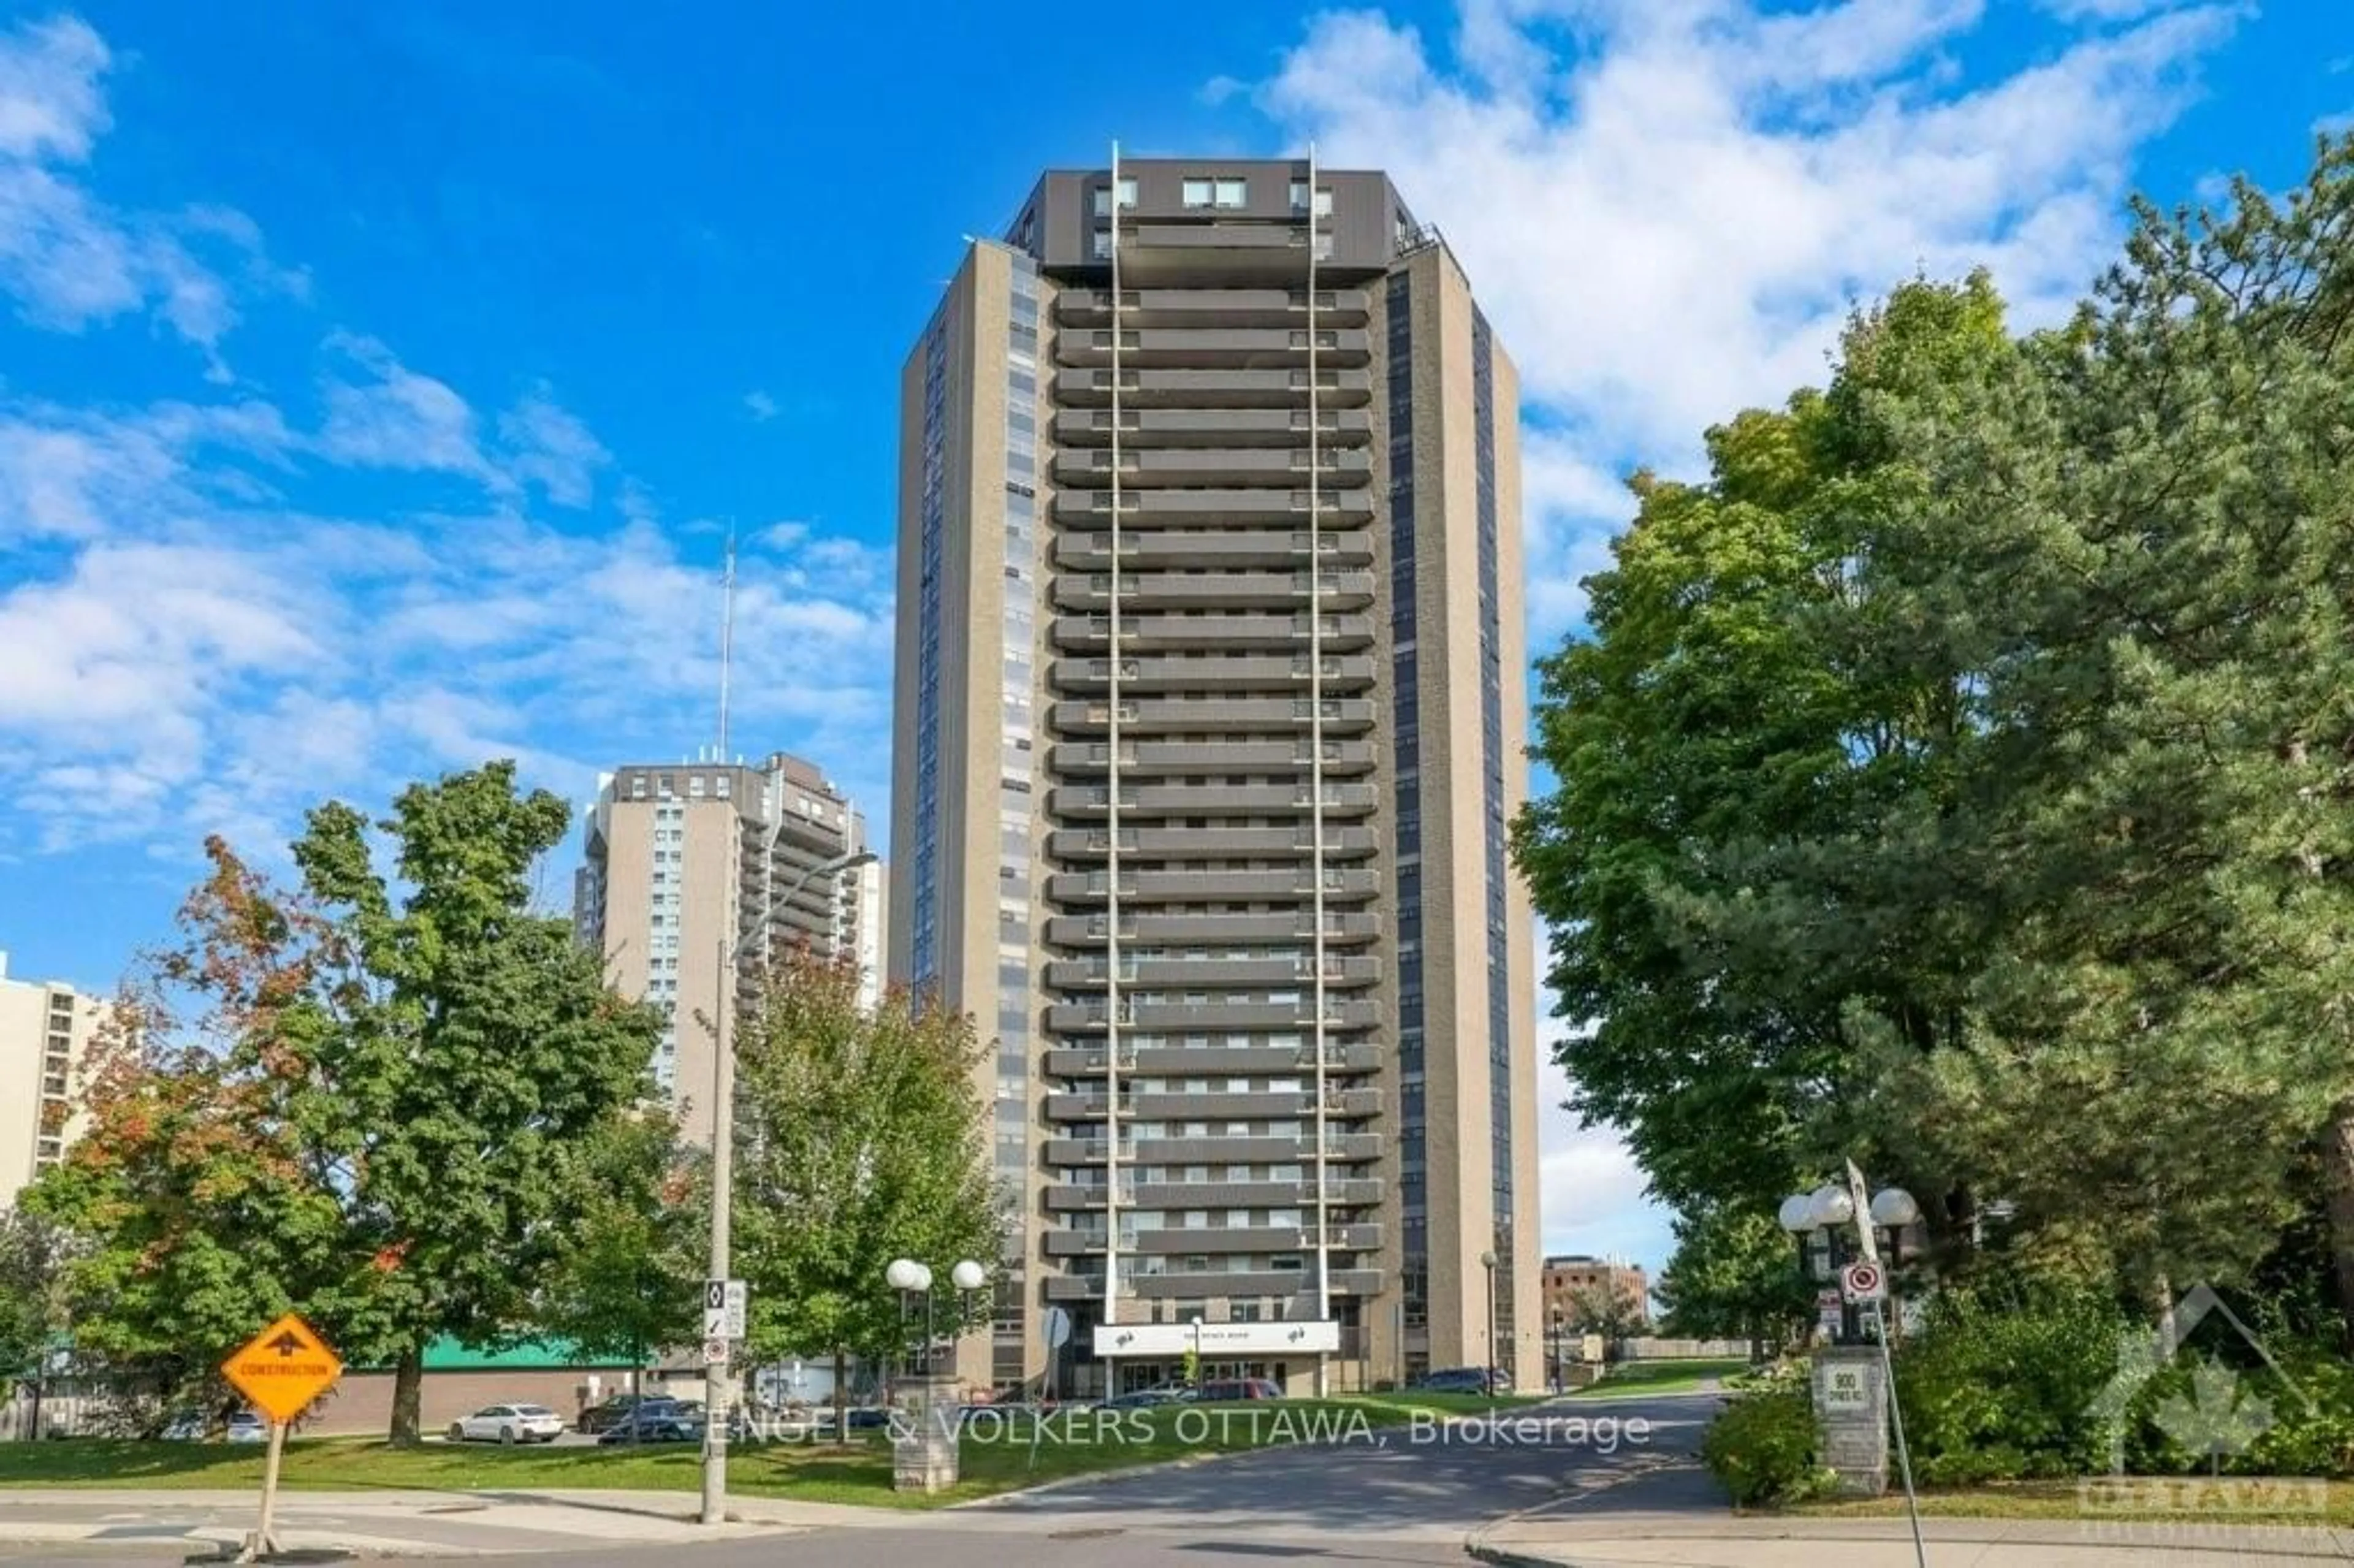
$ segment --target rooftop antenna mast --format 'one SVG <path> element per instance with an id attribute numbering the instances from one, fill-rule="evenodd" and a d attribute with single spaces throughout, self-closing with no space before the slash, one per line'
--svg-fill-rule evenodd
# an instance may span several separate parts
<path id="1" fill-rule="evenodd" d="M 734 524 L 730 521 L 725 546 L 723 581 L 723 617 L 720 656 L 720 675 L 718 698 L 716 760 L 724 765 L 728 755 L 729 679 L 732 658 L 733 609 L 736 581 L 736 550 Z"/>

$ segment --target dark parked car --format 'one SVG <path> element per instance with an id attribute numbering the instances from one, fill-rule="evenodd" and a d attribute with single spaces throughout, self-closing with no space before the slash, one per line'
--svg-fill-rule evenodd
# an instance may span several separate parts
<path id="1" fill-rule="evenodd" d="M 1477 1367 L 1436 1370 L 1413 1379 L 1407 1384 L 1408 1389 L 1433 1392 L 1479 1394 L 1508 1392 L 1511 1386 L 1510 1378 L 1500 1370 L 1491 1376 L 1487 1369 Z"/>
<path id="2" fill-rule="evenodd" d="M 1204 1383 L 1190 1397 L 1196 1403 L 1221 1403 L 1279 1399 L 1284 1397 L 1280 1387 L 1271 1380 L 1257 1378 L 1214 1380 Z"/>
<path id="3" fill-rule="evenodd" d="M 610 1429 L 625 1419 L 641 1404 L 646 1405 L 651 1413 L 678 1414 L 684 1412 L 699 1414 L 700 1404 L 655 1395 L 624 1393 L 613 1395 L 582 1412 L 574 1428 L 584 1435 L 595 1435 Z"/>
<path id="4" fill-rule="evenodd" d="M 599 1446 L 635 1443 L 701 1442 L 705 1431 L 699 1409 L 691 1412 L 678 1402 L 649 1399 L 602 1432 L 599 1438 Z"/>

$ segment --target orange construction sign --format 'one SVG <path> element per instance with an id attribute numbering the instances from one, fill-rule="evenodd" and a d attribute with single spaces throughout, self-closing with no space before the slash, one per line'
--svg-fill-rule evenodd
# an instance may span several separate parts
<path id="1" fill-rule="evenodd" d="M 288 1313 L 226 1360 L 221 1370 L 229 1383 L 249 1398 L 258 1410 L 279 1423 L 290 1422 L 338 1380 L 344 1365 L 300 1317 Z"/>

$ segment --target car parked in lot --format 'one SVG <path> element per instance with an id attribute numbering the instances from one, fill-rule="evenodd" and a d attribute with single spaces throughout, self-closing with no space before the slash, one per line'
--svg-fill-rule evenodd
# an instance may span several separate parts
<path id="1" fill-rule="evenodd" d="M 453 1422 L 447 1432 L 451 1442 L 495 1441 L 508 1445 L 522 1443 L 551 1443 L 566 1430 L 562 1418 L 546 1406 L 529 1404 L 505 1404 L 490 1405 Z"/>
<path id="2" fill-rule="evenodd" d="M 1103 1401 L 1105 1408 L 1119 1410 L 1150 1408 L 1179 1402 L 1187 1396 L 1187 1391 L 1172 1386 L 1162 1386 L 1132 1391 Z"/>
<path id="3" fill-rule="evenodd" d="M 241 1411 L 232 1415 L 228 1421 L 224 1436 L 226 1441 L 233 1443 L 255 1443 L 267 1441 L 269 1425 L 261 1416 L 249 1411 Z"/>
<path id="4" fill-rule="evenodd" d="M 1406 1385 L 1409 1390 L 1478 1394 L 1509 1392 L 1511 1387 L 1511 1378 L 1500 1370 L 1492 1372 L 1482 1367 L 1465 1367 L 1432 1371 L 1410 1380 Z"/>
<path id="5" fill-rule="evenodd" d="M 1187 1397 L 1197 1403 L 1222 1403 L 1279 1399 L 1284 1397 L 1281 1388 L 1271 1380 L 1261 1378 L 1213 1379 L 1204 1383 Z"/>
<path id="6" fill-rule="evenodd" d="M 598 1435 L 599 1446 L 677 1442 L 701 1442 L 705 1425 L 698 1406 L 691 1410 L 679 1402 L 647 1400 Z"/>

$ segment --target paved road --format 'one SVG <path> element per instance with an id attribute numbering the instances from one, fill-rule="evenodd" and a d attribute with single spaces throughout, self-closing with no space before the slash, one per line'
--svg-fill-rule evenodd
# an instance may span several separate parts
<path id="1" fill-rule="evenodd" d="M 1188 1467 L 1070 1485 L 982 1505 L 914 1516 L 875 1510 L 825 1510 L 832 1523 L 798 1534 L 770 1534 L 704 1545 L 652 1547 L 619 1520 L 610 1531 L 571 1507 L 507 1514 L 497 1530 L 467 1521 L 467 1499 L 437 1499 L 398 1520 L 398 1535 L 444 1552 L 546 1551 L 583 1568 L 641 1568 L 658 1553 L 663 1568 L 903 1568 L 912 1563 L 1010 1563 L 1033 1568 L 1204 1568 L 1285 1562 L 1338 1565 L 1462 1563 L 1465 1534 L 1498 1517 L 1580 1495 L 1601 1508 L 1614 1486 L 1687 1457 L 1714 1404 L 1710 1395 L 1564 1402 L 1508 1414 L 1494 1427 L 1478 1420 L 1380 1431 L 1329 1427 L 1301 1442 Z M 190 1525 L 248 1527 L 251 1505 L 115 1494 L 44 1506 L 43 1518 L 59 1520 L 60 1510 L 107 1527 L 107 1538 L 85 1547 L 0 1548 L 0 1561 L 146 1565 L 180 1560 Z M 292 1492 L 281 1503 L 289 1527 L 331 1528 L 337 1503 Z M 378 1518 L 345 1520 L 340 1530 L 369 1535 L 393 1529 Z M 1280 1407 L 1238 1408 L 1229 1419 L 1278 1420 Z M 6 1533 L 7 1494 L 0 1491 L 0 1534 Z"/>

